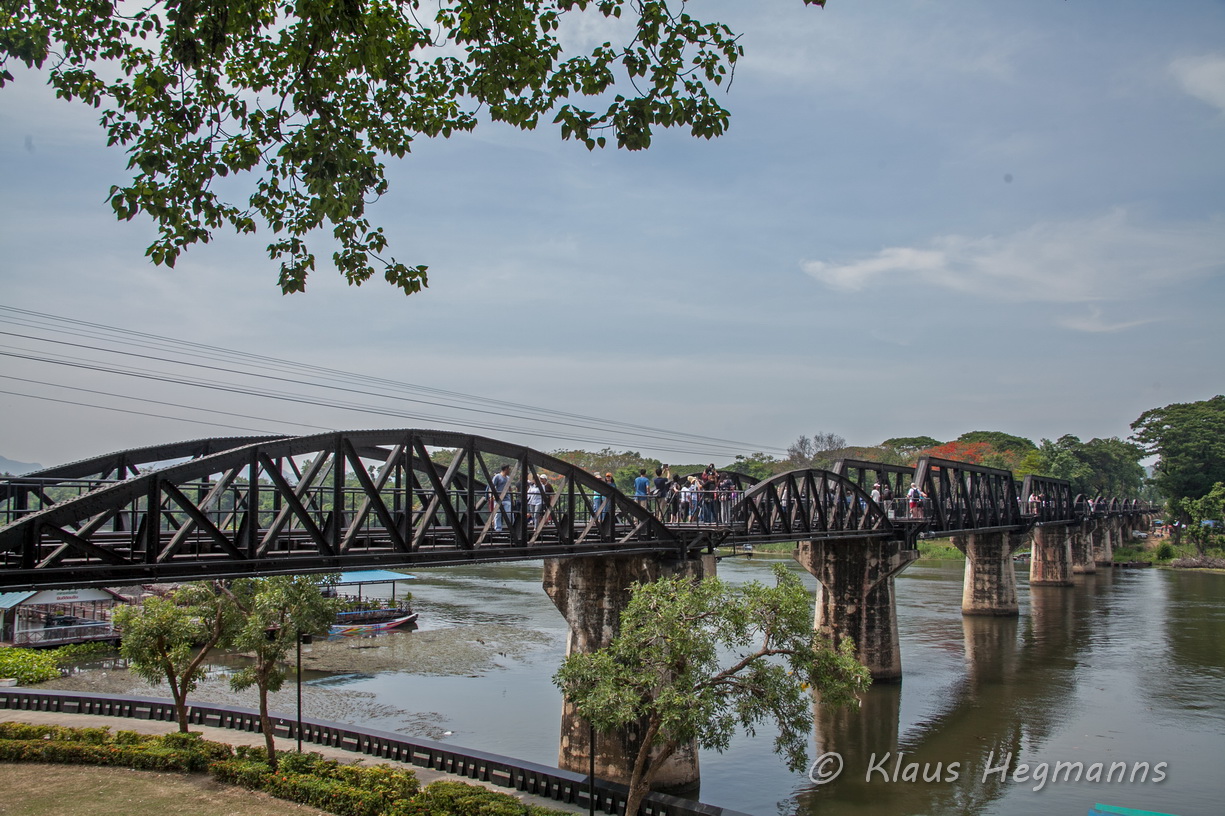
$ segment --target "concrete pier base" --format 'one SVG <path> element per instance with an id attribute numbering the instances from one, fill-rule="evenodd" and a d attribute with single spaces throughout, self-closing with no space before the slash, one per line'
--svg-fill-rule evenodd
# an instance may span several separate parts
<path id="1" fill-rule="evenodd" d="M 1115 534 L 1114 526 L 1107 520 L 1101 520 L 1095 526 L 1092 536 L 1092 558 L 1096 565 L 1109 566 L 1113 561 L 1114 538 Z"/>
<path id="2" fill-rule="evenodd" d="M 1024 543 L 1026 536 L 1021 533 L 1002 532 L 976 532 L 952 537 L 953 542 L 966 556 L 962 609 L 963 615 L 1017 616 L 1019 612 L 1013 553 Z"/>
<path id="3" fill-rule="evenodd" d="M 1092 534 L 1093 522 L 1086 521 L 1077 526 L 1070 527 L 1068 533 L 1072 559 L 1072 574 L 1091 574 L 1096 573 L 1096 562 L 1093 557 L 1092 546 Z"/>
<path id="4" fill-rule="evenodd" d="M 1068 525 L 1040 526 L 1034 528 L 1029 580 L 1031 585 L 1064 586 L 1072 586 L 1072 550 Z"/>
<path id="5" fill-rule="evenodd" d="M 677 561 L 650 555 L 626 555 L 544 560 L 543 587 L 570 626 L 566 653 L 588 653 L 607 646 L 619 630 L 621 614 L 629 603 L 629 587 L 636 582 L 650 582 L 674 575 L 711 576 L 715 575 L 715 561 L 712 555 L 699 560 Z M 615 735 L 597 735 L 595 772 L 598 778 L 627 784 L 639 742 L 640 729 L 632 726 Z M 589 723 L 576 713 L 569 701 L 563 701 L 558 767 L 578 773 L 588 774 L 591 752 Z M 693 791 L 700 781 L 696 744 L 679 748 L 660 770 L 652 787 L 662 791 Z"/>
<path id="6" fill-rule="evenodd" d="M 899 681 L 902 676 L 894 591 L 894 577 L 918 558 L 918 553 L 899 541 L 856 538 L 800 542 L 792 556 L 819 581 L 813 628 L 831 637 L 836 645 L 849 636 L 854 642 L 858 659 L 869 669 L 874 680 L 880 682 Z"/>

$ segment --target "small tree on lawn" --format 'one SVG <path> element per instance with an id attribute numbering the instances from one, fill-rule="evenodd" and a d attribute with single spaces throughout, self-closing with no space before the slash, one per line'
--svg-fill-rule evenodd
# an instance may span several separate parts
<path id="1" fill-rule="evenodd" d="M 127 659 L 132 670 L 151 683 L 166 681 L 174 702 L 180 732 L 189 732 L 186 697 L 195 689 L 205 670 L 205 659 L 214 647 L 224 647 L 237 630 L 239 622 L 238 611 L 231 595 L 218 584 L 209 581 L 183 585 L 166 598 L 150 597 L 140 605 L 120 607 L 114 614 L 114 623 L 122 632 L 121 654 Z"/>
<path id="2" fill-rule="evenodd" d="M 253 663 L 231 676 L 231 687 L 237 692 L 255 685 L 259 694 L 259 713 L 270 766 L 275 770 L 277 766 L 275 746 L 268 709 L 268 694 L 277 692 L 284 683 L 286 672 L 283 662 L 301 635 L 324 632 L 334 620 L 338 603 L 336 599 L 323 597 L 322 587 L 335 579 L 319 576 L 276 576 L 259 579 L 243 579 L 234 583 L 233 594 L 246 619 L 234 640 L 236 648 L 253 656 Z"/>
<path id="3" fill-rule="evenodd" d="M 870 672 L 854 659 L 853 645 L 846 640 L 837 652 L 813 632 L 811 600 L 796 575 L 777 565 L 773 588 L 756 582 L 737 588 L 715 579 L 672 578 L 633 586 L 633 596 L 621 620 L 621 631 L 607 647 L 590 654 L 570 654 L 554 678 L 580 714 L 602 733 L 638 724 L 641 736 L 630 775 L 626 814 L 635 815 L 662 764 L 682 746 L 696 740 L 701 748 L 724 751 L 738 725 L 753 735 L 758 725 L 777 723 L 776 750 L 794 771 L 807 765 L 807 742 L 812 729 L 812 689 L 819 691 L 823 705 L 845 705 L 870 684 Z"/>

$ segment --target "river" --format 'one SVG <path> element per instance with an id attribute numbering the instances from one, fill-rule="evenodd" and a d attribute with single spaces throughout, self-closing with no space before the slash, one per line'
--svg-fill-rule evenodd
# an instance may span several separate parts
<path id="1" fill-rule="evenodd" d="M 772 733 L 737 737 L 724 754 L 702 753 L 702 801 L 754 814 L 832 814 L 840 816 L 1083 814 L 1096 802 L 1188 816 L 1218 816 L 1225 807 L 1225 575 L 1156 570 L 1115 570 L 1078 578 L 1074 588 L 1028 587 L 1024 570 L 1018 569 L 1020 618 L 964 618 L 960 613 L 962 562 L 919 561 L 896 579 L 904 682 L 872 687 L 858 711 L 817 711 L 811 756 L 825 758 L 818 771 L 843 768 L 835 780 L 817 785 L 808 771 L 790 772 L 772 751 Z M 422 627 L 417 631 L 319 645 L 306 655 L 305 714 L 414 734 L 548 764 L 556 764 L 561 697 L 550 679 L 564 654 L 566 626 L 541 589 L 538 562 L 418 570 L 410 585 Z M 783 558 L 761 555 L 751 558 L 720 561 L 719 576 L 729 581 L 769 580 L 769 565 Z M 150 693 L 120 672 L 89 672 L 64 681 L 70 687 Z M 194 697 L 253 705 L 225 690 L 224 664 Z M 273 701 L 281 711 L 292 711 L 292 686 Z M 387 594 L 387 587 L 367 587 L 366 594 Z M 1056 764 L 1081 762 L 1080 782 L 1075 769 Z"/>

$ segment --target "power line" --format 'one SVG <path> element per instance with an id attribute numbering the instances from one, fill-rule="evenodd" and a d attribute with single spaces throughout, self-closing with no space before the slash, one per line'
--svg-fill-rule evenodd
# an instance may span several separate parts
<path id="1" fill-rule="evenodd" d="M 189 360 L 174 359 L 111 348 L 103 348 L 57 339 L 10 332 L 0 332 L 31 341 L 102 352 L 221 372 L 228 375 L 257 376 L 265 379 L 384 399 L 399 399 L 438 408 L 458 410 L 535 423 L 549 420 L 550 428 L 545 430 L 484 423 L 465 423 L 485 429 L 606 445 L 606 439 L 595 439 L 587 435 L 557 434 L 558 425 L 590 431 L 604 430 L 617 435 L 634 436 L 656 447 L 662 442 L 671 446 L 659 450 L 706 455 L 714 448 L 730 448 L 734 452 L 761 450 L 765 446 L 753 446 L 719 438 L 666 430 L 541 408 L 415 385 L 297 363 L 293 361 L 242 353 L 232 349 L 188 342 L 91 322 L 73 321 L 39 312 L 0 306 L 3 311 L 16 312 L 15 316 L 0 316 L 0 320 L 23 326 L 58 331 L 71 336 L 92 338 L 142 348 L 172 348 L 188 355 L 218 361 L 239 360 L 250 368 L 276 370 L 283 375 L 285 368 L 323 375 L 323 379 L 359 383 L 368 387 L 360 388 L 305 381 L 291 377 L 256 373 L 219 365 L 208 365 Z M 227 382 L 203 381 L 198 376 L 188 380 L 163 372 L 137 368 L 126 370 L 88 361 L 54 359 L 24 354 L 5 354 L 13 357 L 154 380 L 303 404 L 383 415 L 388 417 L 453 421 L 449 418 L 423 417 L 418 414 L 309 397 L 296 393 L 237 386 Z M 467 401 L 478 401 L 482 404 L 515 408 L 541 416 L 525 417 L 520 413 L 509 413 L 488 408 L 475 408 L 431 399 L 411 398 L 369 389 L 373 385 L 390 387 L 394 390 L 449 396 Z M 77 326 L 91 327 L 104 333 L 78 331 Z M 584 419 L 582 424 L 559 420 L 559 418 Z M 105 331 L 128 338 L 108 337 Z M 591 423 L 607 426 L 603 429 L 592 428 Z M 67 327 L 55 326 L 56 322 L 70 323 Z M 249 360 L 261 361 L 257 364 L 249 364 Z M 166 403 L 181 408 L 178 403 Z M 233 414 L 246 418 L 246 414 Z M 767 450 L 783 450 L 771 447 Z"/>
<path id="2" fill-rule="evenodd" d="M 117 412 L 127 414 L 153 417 L 226 428 L 271 435 L 277 432 L 194 419 L 187 419 L 176 417 L 169 417 L 159 414 L 112 407 L 35 395 L 5 390 L 0 390 L 0 394 L 6 394 L 21 397 L 76 406 Z"/>
<path id="3" fill-rule="evenodd" d="M 144 348 L 172 348 L 181 353 L 210 360 L 229 362 L 236 360 L 251 368 L 277 371 L 279 375 L 289 369 L 307 372 L 321 379 L 389 388 L 394 391 L 422 394 L 512 409 L 517 413 L 494 411 L 487 407 L 473 407 L 341 386 L 208 365 L 94 346 L 84 346 L 94 350 L 216 370 L 242 376 L 258 376 L 313 387 L 336 390 L 385 399 L 401 399 L 427 405 L 534 422 L 549 422 L 592 431 L 591 423 L 603 426 L 613 433 L 675 443 L 704 445 L 704 452 L 714 448 L 731 449 L 735 451 L 756 450 L 783 450 L 772 446 L 759 446 L 731 440 L 616 421 L 478 396 L 299 363 L 295 361 L 244 352 L 84 321 L 76 321 L 50 314 L 0 305 L 4 310 L 15 314 L 0 319 L 28 327 L 53 330 L 63 334 L 99 339 Z M 81 347 L 68 341 L 16 334 L 25 339 Z M 526 431 L 534 436 L 556 436 L 555 432 Z M 103 332 L 101 336 L 81 329 L 87 327 Z M 499 430 L 522 432 L 519 428 L 499 428 Z M 583 439 L 598 444 L 606 440 Z M 559 418 L 577 420 L 581 423 L 563 421 Z M 522 416 L 523 412 L 541 416 Z"/>
<path id="4" fill-rule="evenodd" d="M 404 419 L 446 420 L 442 418 L 350 404 L 342 404 L 299 396 L 289 396 L 263 393 L 256 389 L 197 381 L 149 372 L 124 370 L 120 368 L 80 361 L 66 360 L 0 351 L 1 356 L 126 376 L 236 394 L 260 397 L 294 403 L 346 410 Z M 532 430 L 500 425 L 472 422 L 471 427 L 494 431 L 509 431 L 529 436 L 558 438 L 576 442 L 602 444 L 605 440 L 546 431 Z M 701 449 L 674 447 L 658 447 L 672 453 L 697 454 L 709 453 L 709 448 Z"/>
<path id="5" fill-rule="evenodd" d="M 160 405 L 191 410 L 206 411 L 211 414 L 216 414 L 264 422 L 279 423 L 284 421 L 265 417 L 261 417 L 214 409 L 205 409 L 194 406 L 151 399 L 145 397 L 135 398 L 128 395 L 42 381 L 8 375 L 0 374 L 0 378 L 93 394 L 123 399 L 138 399 L 143 403 Z M 285 424 L 322 431 L 330 431 L 336 429 L 312 424 L 291 421 Z M 21 396 L 33 396 L 9 392 L 2 392 L 15 394 Z"/>

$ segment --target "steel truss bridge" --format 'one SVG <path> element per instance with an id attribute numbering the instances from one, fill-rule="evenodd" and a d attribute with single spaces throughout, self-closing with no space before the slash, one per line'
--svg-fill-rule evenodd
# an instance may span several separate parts
<path id="1" fill-rule="evenodd" d="M 922 459 L 914 468 L 843 459 L 831 470 L 795 470 L 761 481 L 733 473 L 736 491 L 722 500 L 713 523 L 666 524 L 632 498 L 580 468 L 530 448 L 488 438 L 448 431 L 400 429 L 330 433 L 296 437 L 238 437 L 195 440 L 121 452 L 0 480 L 0 589 L 98 586 L 280 574 L 319 573 L 371 567 L 451 565 L 480 560 L 512 560 L 652 552 L 685 558 L 723 546 L 831 538 L 895 539 L 912 546 L 916 537 L 1073 523 L 1092 516 L 1149 514 L 1154 510 L 1134 502 L 1071 495 L 1069 482 L 1031 476 L 1018 485 L 1011 472 L 940 459 Z M 523 503 L 531 485 L 555 484 L 541 524 L 530 524 Z M 493 476 L 503 464 L 511 465 L 511 478 L 501 498 L 492 497 Z M 897 500 L 878 504 L 870 495 L 873 483 L 889 484 Z M 928 497 L 913 509 L 903 497 L 913 481 Z"/>

